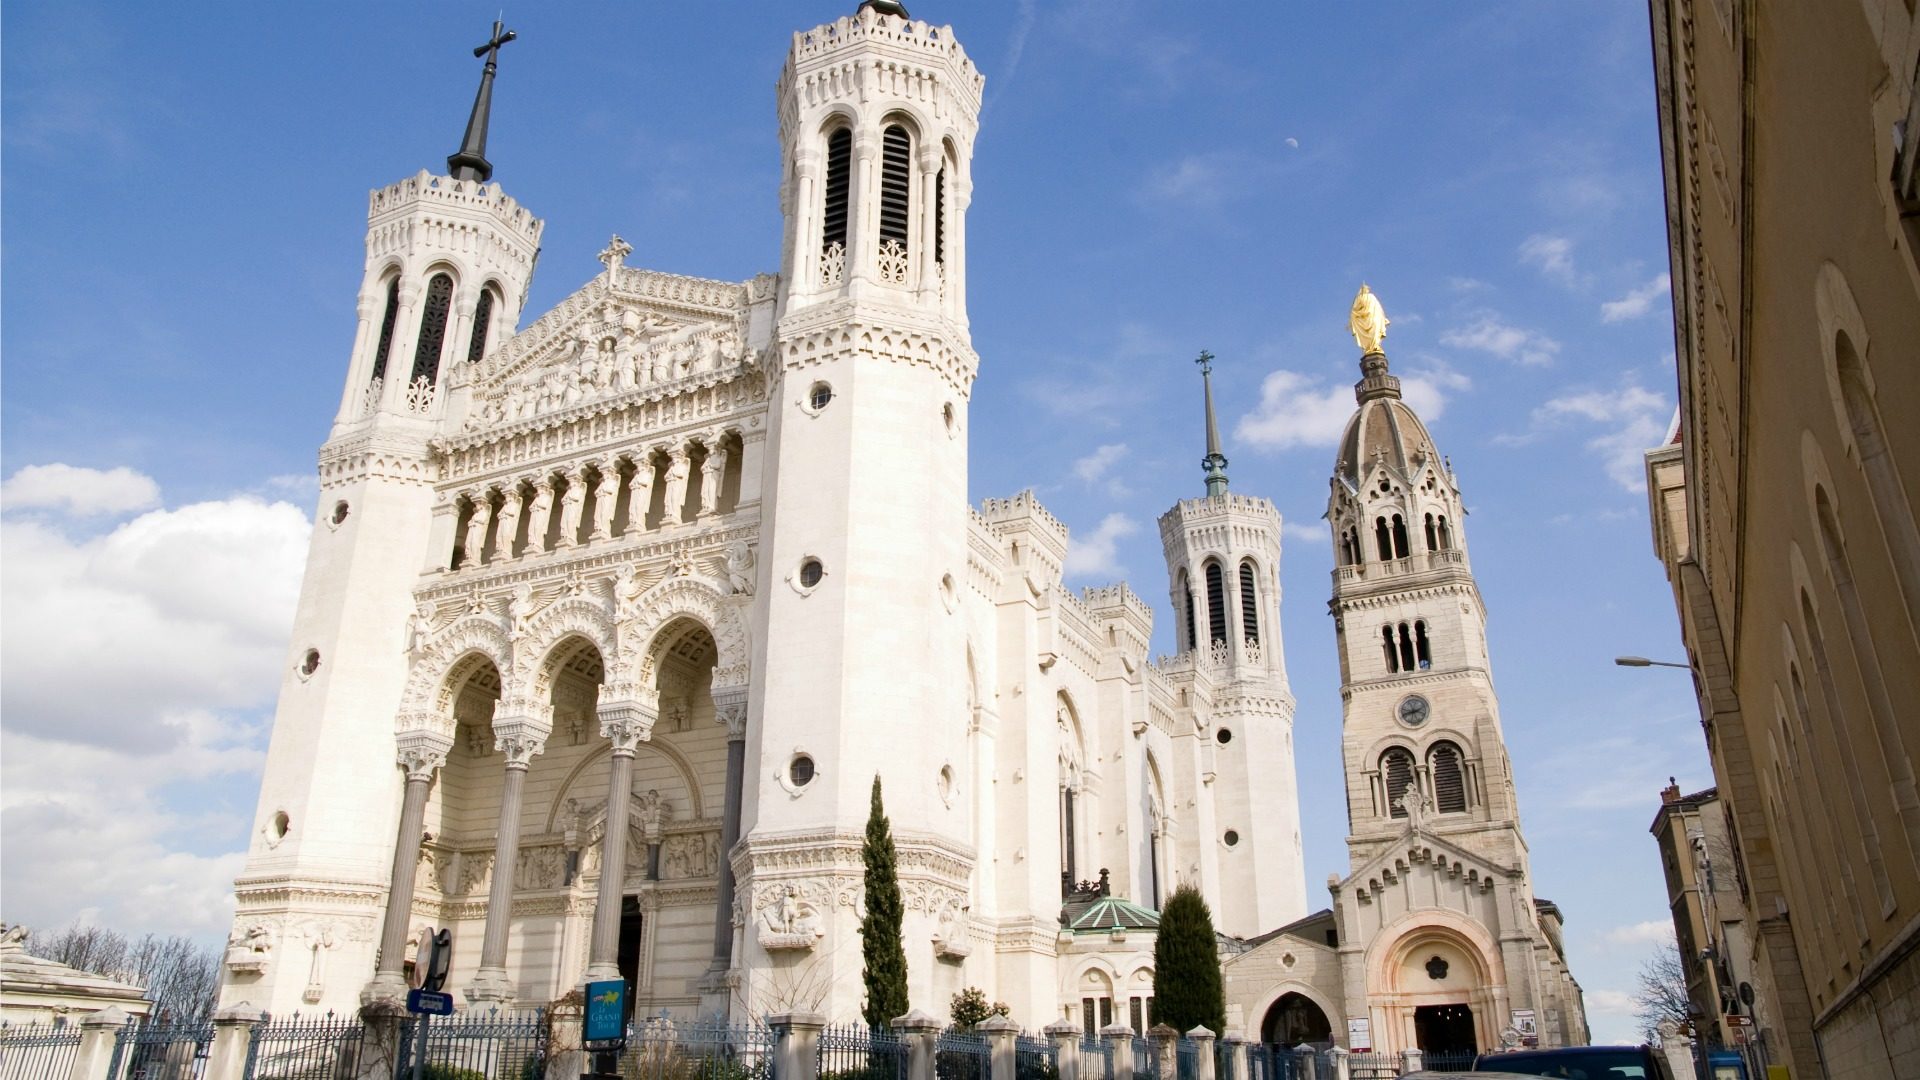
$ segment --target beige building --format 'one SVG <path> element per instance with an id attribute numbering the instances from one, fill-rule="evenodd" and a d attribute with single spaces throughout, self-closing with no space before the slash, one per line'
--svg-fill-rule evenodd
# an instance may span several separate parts
<path id="1" fill-rule="evenodd" d="M 0 1022 L 9 1025 L 48 1024 L 57 1026 L 77 1021 L 93 1013 L 116 1007 L 129 1016 L 146 1017 L 152 1008 L 143 987 L 33 955 L 25 951 L 26 927 L 0 927 Z"/>
<path id="2" fill-rule="evenodd" d="M 1652 0 L 1653 42 L 1665 170 L 1682 420 L 1674 443 L 1649 455 L 1656 546 L 1674 588 L 1720 795 L 1727 805 L 1740 896 L 1754 931 L 1751 956 L 1769 1056 L 1799 1077 L 1915 1077 L 1920 1068 L 1920 793 L 1914 780 L 1920 725 L 1920 531 L 1914 520 L 1920 441 L 1908 420 L 1919 414 L 1920 210 L 1919 30 L 1906 0 L 1836 0 L 1823 4 L 1759 4 L 1734 0 Z"/>
<path id="3" fill-rule="evenodd" d="M 1737 863 L 1724 805 L 1713 787 L 1689 795 L 1670 782 L 1650 830 L 1658 844 L 1679 953 L 1684 966 L 1694 1037 L 1716 1047 L 1743 1047 L 1754 1035 L 1756 998 L 1751 981 L 1752 949 L 1735 869 Z"/>

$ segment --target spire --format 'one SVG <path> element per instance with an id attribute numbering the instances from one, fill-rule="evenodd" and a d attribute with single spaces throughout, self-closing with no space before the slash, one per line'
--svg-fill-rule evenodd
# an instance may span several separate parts
<path id="1" fill-rule="evenodd" d="M 492 167 L 485 157 L 490 115 L 492 89 L 497 69 L 497 55 L 500 47 L 517 38 L 516 31 L 504 30 L 502 21 L 495 20 L 491 41 L 474 49 L 474 57 L 487 57 L 481 80 L 460 149 L 447 159 L 451 174 L 457 180 L 487 181 L 492 173 Z"/>
<path id="2" fill-rule="evenodd" d="M 897 0 L 863 0 L 857 10 L 872 9 L 880 14 L 896 16 L 905 19 L 910 18 L 905 6 Z"/>
<path id="3" fill-rule="evenodd" d="M 1399 380 L 1388 373 L 1388 360 L 1381 346 L 1390 322 L 1376 295 L 1363 282 L 1350 309 L 1349 330 L 1363 354 L 1360 363 L 1363 378 L 1355 386 L 1356 401 L 1361 403 L 1381 397 L 1400 398 Z"/>
<path id="4" fill-rule="evenodd" d="M 1229 460 L 1222 454 L 1211 389 L 1210 378 L 1211 364 L 1214 358 L 1210 352 L 1203 350 L 1196 361 L 1202 370 L 1205 407 L 1207 453 L 1202 463 L 1205 471 L 1205 481 L 1208 497 L 1224 495 L 1228 487 L 1228 477 L 1225 470 Z"/>

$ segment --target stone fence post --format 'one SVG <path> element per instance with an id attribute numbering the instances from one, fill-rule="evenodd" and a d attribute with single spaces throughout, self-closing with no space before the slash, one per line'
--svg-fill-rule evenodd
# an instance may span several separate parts
<path id="1" fill-rule="evenodd" d="M 769 1024 L 775 1032 L 776 1044 L 774 1057 L 775 1080 L 817 1080 L 819 1037 L 827 1022 L 822 1014 L 807 1012 L 790 1012 L 769 1017 Z"/>
<path id="2" fill-rule="evenodd" d="M 118 1007 L 110 1007 L 85 1016 L 80 1020 L 81 1036 L 68 1076 L 70 1080 L 106 1080 L 112 1067 L 116 1041 L 128 1020 L 128 1014 Z"/>
<path id="3" fill-rule="evenodd" d="M 1134 1080 L 1134 1031 L 1126 1024 L 1113 1024 L 1101 1029 L 1099 1035 L 1109 1042 L 1112 1064 L 1112 1080 Z"/>
<path id="4" fill-rule="evenodd" d="M 352 1075 L 353 1080 L 390 1080 L 396 1073 L 405 1035 L 405 1023 L 408 1013 L 400 1002 L 387 998 L 375 998 L 361 1007 L 359 1014 L 363 1030 L 359 1052 Z"/>
<path id="5" fill-rule="evenodd" d="M 1186 1037 L 1194 1041 L 1196 1059 L 1194 1076 L 1196 1080 L 1216 1080 L 1216 1062 L 1214 1048 L 1217 1034 L 1201 1025 L 1189 1030 Z"/>
<path id="6" fill-rule="evenodd" d="M 892 1021 L 892 1029 L 906 1041 L 908 1049 L 908 1080 L 934 1080 L 939 1037 L 942 1027 L 940 1020 L 925 1012 L 917 1009 Z"/>
<path id="7" fill-rule="evenodd" d="M 1402 1050 L 1403 1074 L 1421 1071 L 1424 1066 L 1423 1052 L 1418 1048 L 1410 1047 Z"/>
<path id="8" fill-rule="evenodd" d="M 1350 1061 L 1350 1052 L 1344 1048 L 1336 1045 L 1329 1052 L 1333 1075 L 1329 1080 L 1350 1080 L 1351 1076 Z"/>
<path id="9" fill-rule="evenodd" d="M 1250 1080 L 1247 1040 L 1237 1032 L 1229 1032 L 1222 1040 L 1228 1051 L 1230 1075 L 1222 1080 Z"/>
<path id="10" fill-rule="evenodd" d="M 1303 1080 L 1319 1080 L 1317 1054 L 1311 1046 L 1303 1042 L 1292 1050 L 1292 1054 L 1300 1065 L 1298 1076 Z"/>
<path id="11" fill-rule="evenodd" d="M 1162 1023 L 1151 1026 L 1147 1032 L 1150 1042 L 1150 1052 L 1153 1056 L 1157 1074 L 1163 1080 L 1178 1077 L 1178 1061 L 1176 1045 L 1180 1033 L 1168 1024 Z"/>
<path id="12" fill-rule="evenodd" d="M 202 1080 L 243 1080 L 255 1027 L 266 1020 L 265 1012 L 245 1003 L 218 1010 L 213 1017 L 214 1032 Z"/>
<path id="13" fill-rule="evenodd" d="M 990 1044 L 991 1080 L 1016 1080 L 1016 1041 L 1021 1030 L 1019 1026 L 1004 1016 L 994 1015 L 978 1025 L 975 1030 L 985 1035 Z"/>
<path id="14" fill-rule="evenodd" d="M 1081 1057 L 1080 1048 L 1080 1029 L 1076 1024 L 1064 1019 L 1048 1025 L 1043 1032 L 1054 1047 L 1056 1074 L 1060 1080 L 1080 1080 L 1079 1071 Z M 1092 1080 L 1106 1080 L 1102 1077 Z"/>

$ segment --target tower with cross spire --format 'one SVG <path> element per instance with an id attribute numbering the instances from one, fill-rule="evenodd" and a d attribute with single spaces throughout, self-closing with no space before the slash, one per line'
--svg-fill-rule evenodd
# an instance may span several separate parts
<path id="1" fill-rule="evenodd" d="M 1191 791 L 1174 799 L 1158 829 L 1188 835 L 1189 866 L 1178 868 L 1184 881 L 1196 877 L 1215 902 L 1216 926 L 1225 933 L 1251 937 L 1305 914 L 1305 891 L 1292 734 L 1294 704 L 1285 669 L 1280 617 L 1281 514 L 1269 499 L 1231 491 L 1210 385 L 1214 357 L 1203 350 L 1197 361 L 1203 385 L 1205 445 L 1203 497 L 1181 500 L 1158 520 L 1168 570 L 1179 656 L 1168 670 L 1180 695 L 1190 705 L 1202 766 Z"/>

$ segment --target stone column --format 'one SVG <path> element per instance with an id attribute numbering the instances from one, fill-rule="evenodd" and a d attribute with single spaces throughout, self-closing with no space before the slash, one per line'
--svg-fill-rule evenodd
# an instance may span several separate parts
<path id="1" fill-rule="evenodd" d="M 1079 1080 L 1080 1052 L 1080 1028 L 1075 1024 L 1064 1019 L 1048 1025 L 1042 1033 L 1053 1043 L 1055 1055 L 1055 1069 L 1059 1080 Z M 1090 1080 L 1104 1080 L 1104 1078 L 1090 1078 Z"/>
<path id="2" fill-rule="evenodd" d="M 1249 1080 L 1249 1066 L 1247 1040 L 1235 1031 L 1225 1036 L 1223 1042 L 1228 1051 L 1229 1061 L 1229 1076 L 1226 1080 Z"/>
<path id="3" fill-rule="evenodd" d="M 1134 1059 L 1134 1032 L 1127 1024 L 1112 1024 L 1100 1029 L 1099 1035 L 1109 1043 L 1112 1066 L 1112 1080 L 1133 1080 L 1135 1064 Z"/>
<path id="4" fill-rule="evenodd" d="M 1329 1052 L 1332 1076 L 1329 1080 L 1350 1080 L 1351 1073 L 1350 1060 L 1350 1053 L 1346 1048 L 1336 1045 Z"/>
<path id="5" fill-rule="evenodd" d="M 507 941 L 510 928 L 524 784 L 532 757 L 542 752 L 551 727 L 524 715 L 494 719 L 495 749 L 505 754 L 506 762 L 481 954 L 476 976 L 465 992 L 469 1002 L 512 1002 L 514 987 L 506 968 Z"/>
<path id="6" fill-rule="evenodd" d="M 806 1012 L 777 1014 L 767 1019 L 775 1034 L 775 1076 L 780 1080 L 818 1080 L 818 1048 L 820 1035 L 827 1021 L 821 1014 Z"/>
<path id="7" fill-rule="evenodd" d="M 848 216 L 848 247 L 844 282 L 851 286 L 854 282 L 871 283 L 877 268 L 880 181 L 878 163 L 882 149 L 879 136 L 862 125 L 855 128 L 851 150 Z M 859 288 L 851 288 L 851 292 L 858 294 Z"/>
<path id="8" fill-rule="evenodd" d="M 612 743 L 612 756 L 609 769 L 608 798 L 602 842 L 601 868 L 593 922 L 586 981 L 618 979 L 618 937 L 623 897 L 634 755 L 640 742 L 647 740 L 657 716 L 656 710 L 633 702 L 603 703 L 598 709 L 601 735 Z"/>
<path id="9" fill-rule="evenodd" d="M 942 1026 L 940 1021 L 921 1010 L 913 1010 L 906 1015 L 892 1020 L 892 1029 L 906 1041 L 909 1056 L 907 1080 L 934 1080 L 939 1036 Z"/>
<path id="10" fill-rule="evenodd" d="M 1196 1056 L 1195 1080 L 1216 1080 L 1216 1060 L 1214 1054 L 1216 1034 L 1203 1026 L 1198 1026 L 1188 1031 L 1186 1037 L 1194 1041 Z"/>
<path id="11" fill-rule="evenodd" d="M 200 1080 L 244 1080 L 254 1026 L 266 1021 L 266 1012 L 248 1005 L 242 1004 L 217 1011 L 213 1018 L 214 1032 L 204 1073 Z"/>
<path id="12" fill-rule="evenodd" d="M 991 1080 L 1016 1080 L 1017 1062 L 1017 1052 L 1016 1041 L 1021 1028 L 1005 1016 L 993 1015 L 976 1027 L 977 1031 L 985 1035 L 990 1045 Z"/>
<path id="13" fill-rule="evenodd" d="M 404 977 L 405 949 L 416 870 L 421 846 L 426 802 L 435 771 L 444 764 L 452 743 L 451 736 L 437 731 L 411 730 L 399 735 L 398 763 L 407 770 L 400 820 L 396 838 L 377 969 L 374 978 L 361 993 L 363 1006 L 381 1001 L 403 1002 L 409 988 Z"/>
<path id="14" fill-rule="evenodd" d="M 726 776 L 716 902 L 713 957 L 709 970 L 710 975 L 722 974 L 732 967 L 733 922 L 732 917 L 736 885 L 730 854 L 739 839 L 744 778 L 744 742 L 747 706 L 747 686 L 713 689 L 717 720 L 725 725 L 728 731 Z"/>
<path id="15" fill-rule="evenodd" d="M 1297 1074 L 1300 1080 L 1318 1080 L 1317 1073 L 1317 1055 L 1311 1046 L 1303 1042 L 1291 1051 L 1300 1066 Z"/>
<path id="16" fill-rule="evenodd" d="M 116 1042 L 130 1017 L 116 1005 L 84 1016 L 79 1023 L 81 1031 L 80 1039 L 68 1073 L 68 1080 L 106 1080 L 112 1068 Z"/>

